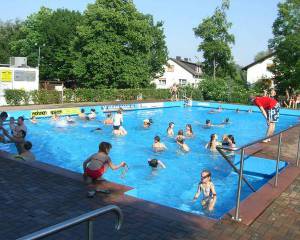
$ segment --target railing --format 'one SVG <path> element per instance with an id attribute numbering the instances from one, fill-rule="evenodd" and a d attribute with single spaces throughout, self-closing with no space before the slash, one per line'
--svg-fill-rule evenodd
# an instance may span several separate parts
<path id="1" fill-rule="evenodd" d="M 93 222 L 95 218 L 101 215 L 105 214 L 109 212 L 113 212 L 115 213 L 117 217 L 117 221 L 115 227 L 116 230 L 119 230 L 121 228 L 123 221 L 123 216 L 122 212 L 120 208 L 114 205 L 108 205 L 108 206 L 98 209 L 92 211 L 81 215 L 77 217 L 70 219 L 60 223 L 53 226 L 48 227 L 33 233 L 17 239 L 18 240 L 30 240 L 41 239 L 48 236 L 52 235 L 61 231 L 79 224 L 83 222 L 87 222 L 87 238 L 85 239 L 92 240 L 93 238 Z"/>
<path id="2" fill-rule="evenodd" d="M 300 124 L 297 124 L 293 126 L 283 130 L 271 136 L 265 137 L 244 145 L 238 148 L 233 148 L 235 149 L 223 147 L 218 146 L 217 149 L 218 151 L 237 173 L 239 175 L 238 186 L 237 194 L 236 199 L 236 203 L 235 214 L 232 218 L 233 220 L 238 221 L 240 222 L 241 220 L 239 217 L 240 199 L 242 184 L 242 180 L 244 180 L 247 185 L 254 191 L 255 191 L 253 187 L 248 182 L 244 177 L 243 174 L 244 163 L 245 157 L 244 158 L 245 153 L 245 149 L 251 146 L 261 142 L 267 139 L 272 138 L 276 136 L 279 136 L 277 152 L 276 166 L 276 170 L 275 181 L 274 186 L 277 187 L 278 186 L 278 182 L 279 164 L 281 152 L 282 138 L 282 134 L 287 131 L 293 128 L 300 126 Z M 241 152 L 240 159 L 240 169 L 238 170 L 235 166 L 227 157 L 224 151 L 223 150 L 230 152 L 235 152 L 239 151 Z M 300 151 L 300 134 L 299 132 L 298 144 L 296 162 L 296 166 L 299 167 Z"/>

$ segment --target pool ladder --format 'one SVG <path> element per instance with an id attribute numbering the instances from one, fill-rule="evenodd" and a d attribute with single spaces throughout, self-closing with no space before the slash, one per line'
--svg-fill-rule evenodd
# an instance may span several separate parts
<path id="1" fill-rule="evenodd" d="M 109 212 L 114 212 L 117 217 L 117 221 L 115 227 L 116 230 L 120 230 L 121 227 L 123 223 L 123 214 L 121 210 L 118 206 L 112 205 L 108 205 L 108 206 L 94 210 L 71 219 L 65 221 L 55 225 L 42 229 L 38 231 L 22 237 L 17 239 L 18 240 L 32 240 L 41 239 L 54 234 L 60 232 L 76 225 L 78 225 L 84 222 L 87 222 L 87 230 L 86 239 L 91 240 L 93 240 L 93 223 L 95 220 L 95 218 L 101 215 L 105 214 Z"/>
<path id="2" fill-rule="evenodd" d="M 251 184 L 245 179 L 243 175 L 245 155 L 245 149 L 251 146 L 261 142 L 264 140 L 278 136 L 277 156 L 276 163 L 276 172 L 274 186 L 277 188 L 278 184 L 279 164 L 281 152 L 282 140 L 282 134 L 287 131 L 293 128 L 300 126 L 300 124 L 296 124 L 275 134 L 271 136 L 265 137 L 237 148 L 233 149 L 228 148 L 219 146 L 216 147 L 218 151 L 223 157 L 230 165 L 239 176 L 238 184 L 238 188 L 237 192 L 236 201 L 235 215 L 231 218 L 236 221 L 241 222 L 241 218 L 239 217 L 240 199 L 241 194 L 242 182 L 243 180 L 251 189 L 251 190 L 255 192 L 255 190 Z M 240 169 L 237 168 L 231 161 L 225 153 L 225 151 L 230 152 L 236 152 L 240 151 L 241 152 L 240 157 Z M 296 166 L 299 167 L 300 153 L 300 133 L 299 133 L 297 150 L 296 161 Z"/>

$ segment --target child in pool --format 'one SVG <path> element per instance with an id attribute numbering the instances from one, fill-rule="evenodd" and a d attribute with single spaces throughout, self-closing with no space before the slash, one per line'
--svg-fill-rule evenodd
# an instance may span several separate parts
<path id="1" fill-rule="evenodd" d="M 174 122 L 170 122 L 168 127 L 167 130 L 167 134 L 169 137 L 173 137 L 174 135 L 174 124 L 175 126 Z"/>
<path id="2" fill-rule="evenodd" d="M 180 147 L 181 150 L 185 152 L 189 152 L 190 150 L 189 146 L 185 143 L 184 144 L 184 139 L 183 138 L 179 138 L 177 141 L 177 143 Z"/>
<path id="3" fill-rule="evenodd" d="M 106 125 L 112 125 L 113 124 L 113 120 L 112 115 L 111 113 L 108 113 L 105 120 L 102 122 Z"/>
<path id="4" fill-rule="evenodd" d="M 165 169 L 166 167 L 163 162 L 157 159 L 150 159 L 148 160 L 148 164 L 151 168 L 152 166 L 153 171 L 154 169 L 158 169 L 160 166 L 160 168 L 164 168 Z"/>
<path id="5" fill-rule="evenodd" d="M 186 132 L 185 133 L 186 137 L 193 137 L 193 132 L 191 124 L 187 124 L 186 127 Z"/>
<path id="6" fill-rule="evenodd" d="M 153 150 L 157 152 L 159 151 L 163 151 L 167 149 L 167 147 L 165 146 L 166 145 L 160 142 L 160 138 L 159 136 L 155 136 L 154 138 L 154 142 L 152 146 Z"/>
<path id="7" fill-rule="evenodd" d="M 212 151 L 216 151 L 217 149 L 215 148 L 219 145 L 221 145 L 221 143 L 217 141 L 218 137 L 217 134 L 211 134 L 209 143 L 208 144 L 207 143 L 205 147 L 210 150 Z"/>
<path id="8" fill-rule="evenodd" d="M 35 116 L 33 116 L 30 118 L 30 122 L 33 124 L 37 124 L 37 120 Z"/>
<path id="9" fill-rule="evenodd" d="M 203 198 L 201 202 L 203 208 L 207 209 L 211 212 L 214 208 L 216 202 L 217 196 L 213 182 L 211 180 L 211 172 L 207 170 L 203 170 L 201 174 L 201 181 L 199 182 L 197 191 L 193 199 L 193 201 L 196 201 L 199 197 L 202 191 L 203 195 Z"/>
<path id="10" fill-rule="evenodd" d="M 181 139 L 185 139 L 184 133 L 183 130 L 179 130 L 177 136 L 176 137 L 176 141 L 180 140 Z"/>

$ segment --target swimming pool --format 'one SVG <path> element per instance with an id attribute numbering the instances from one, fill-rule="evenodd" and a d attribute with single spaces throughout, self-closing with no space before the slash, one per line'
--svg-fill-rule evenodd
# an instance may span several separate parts
<path id="1" fill-rule="evenodd" d="M 127 194 L 146 200 L 200 215 L 204 215 L 214 218 L 219 218 L 235 206 L 235 200 L 238 177 L 232 170 L 222 157 L 205 149 L 205 145 L 209 140 L 210 134 L 217 133 L 220 137 L 224 134 L 233 134 L 239 146 L 264 136 L 266 130 L 265 121 L 260 113 L 249 113 L 243 112 L 237 113 L 233 110 L 225 110 L 221 113 L 215 114 L 208 114 L 209 109 L 200 107 L 185 108 L 180 107 L 172 108 L 132 111 L 124 112 L 125 127 L 129 134 L 124 137 L 116 137 L 111 134 L 111 126 L 104 126 L 97 121 L 83 122 L 78 121 L 76 126 L 68 126 L 58 125 L 47 119 L 41 119 L 37 125 L 33 125 L 28 122 L 28 138 L 33 144 L 33 151 L 39 160 L 78 172 L 82 172 L 82 162 L 93 153 L 97 151 L 99 142 L 104 141 L 112 142 L 113 147 L 110 155 L 115 164 L 125 160 L 129 166 L 129 170 L 123 178 L 120 171 L 108 171 L 105 176 L 108 180 L 133 187 Z M 211 170 L 218 197 L 215 209 L 211 214 L 202 210 L 200 200 L 192 205 L 191 201 L 196 191 L 200 176 L 200 172 L 204 169 Z M 275 170 L 275 161 L 266 161 L 252 157 L 246 160 L 245 167 L 248 181 L 257 189 L 267 182 Z M 175 133 L 180 129 L 184 129 L 187 123 L 192 124 L 195 133 L 195 137 L 186 141 L 192 152 L 184 154 L 178 148 L 174 139 L 166 137 L 166 128 L 170 121 L 175 122 Z M 167 152 L 155 153 L 150 149 L 155 135 L 159 135 L 168 148 Z M 147 160 L 154 157 L 163 161 L 168 168 L 152 172 L 148 165 Z M 298 122 L 297 117 L 283 115 L 277 126 L 278 131 Z M 223 127 L 218 127 L 204 130 L 201 125 L 208 119 L 217 124 L 221 122 L 228 117 L 232 123 Z M 150 129 L 145 130 L 142 126 L 143 119 L 151 117 L 154 122 Z M 246 198 L 252 191 L 245 185 L 242 192 L 242 199 Z M 103 132 L 91 132 L 99 126 L 103 128 Z M 12 145 L 10 151 L 16 151 Z M 266 169 L 262 175 L 260 169 Z M 234 161 L 238 161 L 238 155 Z M 282 162 L 280 167 L 285 166 Z"/>

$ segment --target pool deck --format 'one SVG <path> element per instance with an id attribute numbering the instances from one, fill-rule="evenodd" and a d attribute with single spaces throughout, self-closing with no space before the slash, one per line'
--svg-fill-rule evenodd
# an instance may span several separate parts
<path id="1" fill-rule="evenodd" d="M 252 214 L 256 212 L 251 218 L 248 225 L 234 222 L 227 216 L 221 221 L 210 220 L 180 211 L 124 195 L 123 193 L 129 189 L 128 187 L 106 182 L 104 186 L 112 190 L 112 194 L 108 195 L 99 194 L 91 199 L 86 198 L 86 186 L 78 174 L 39 162 L 25 163 L 12 160 L 4 153 L 0 153 L 0 239 L 14 239 L 79 215 L 91 210 L 110 204 L 116 204 L 121 208 L 124 214 L 124 224 L 119 232 L 114 230 L 114 218 L 110 214 L 97 218 L 95 225 L 95 239 L 207 239 L 300 239 L 300 168 L 295 167 L 296 152 L 300 126 L 299 126 L 283 134 L 282 159 L 289 162 L 289 168 L 281 173 L 279 179 L 279 187 L 274 189 L 272 180 L 257 197 L 264 202 L 259 205 L 250 199 L 243 202 L 241 206 L 241 215 L 245 221 Z M 275 160 L 277 152 L 277 140 L 275 139 L 271 143 L 255 145 L 250 151 L 258 152 L 254 155 Z M 83 239 L 86 232 L 85 223 L 45 239 Z M 269 195 L 274 195 L 275 200 L 270 200 Z"/>

